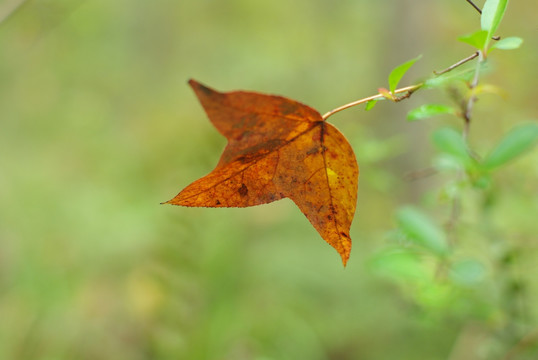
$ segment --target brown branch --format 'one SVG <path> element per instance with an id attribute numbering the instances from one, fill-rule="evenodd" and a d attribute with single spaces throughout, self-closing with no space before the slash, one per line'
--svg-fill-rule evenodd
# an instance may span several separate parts
<path id="1" fill-rule="evenodd" d="M 483 55 L 481 51 L 478 51 L 478 56 L 479 60 L 478 60 L 473 79 L 469 86 L 470 90 L 471 90 L 471 94 L 468 100 L 464 106 L 463 116 L 464 122 L 463 136 L 464 140 L 467 140 L 469 132 L 470 125 L 473 107 L 477 99 L 476 95 L 475 95 L 473 90 L 477 87 L 479 80 L 480 70 L 481 64 L 483 60 Z"/>
<path id="2" fill-rule="evenodd" d="M 329 117 L 336 113 L 346 109 L 369 101 L 381 99 L 385 97 L 383 94 L 377 93 L 379 94 L 374 95 L 361 99 L 355 101 L 341 106 L 330 111 L 326 113 L 321 117 L 325 120 Z M 403 93 L 404 95 L 395 98 L 394 101 L 400 101 L 404 99 L 409 97 L 412 93 L 422 86 L 424 84 L 419 84 L 415 85 L 397 89 L 392 94 L 399 94 Z"/>
<path id="3" fill-rule="evenodd" d="M 450 71 L 458 67 L 475 58 L 478 57 L 479 53 L 478 51 L 471 55 L 459 61 L 445 69 L 440 71 L 433 71 L 435 75 L 440 75 Z"/>
<path id="4" fill-rule="evenodd" d="M 421 179 L 432 176 L 438 173 L 437 169 L 433 167 L 428 167 L 428 168 L 417 170 L 411 171 L 403 175 L 403 178 L 408 181 L 414 181 L 420 179 Z"/>

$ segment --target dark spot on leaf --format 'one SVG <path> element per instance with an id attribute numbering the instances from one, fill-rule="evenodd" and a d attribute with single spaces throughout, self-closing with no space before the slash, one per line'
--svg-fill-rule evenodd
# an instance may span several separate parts
<path id="1" fill-rule="evenodd" d="M 247 156 L 243 155 L 239 156 L 237 159 L 236 157 L 236 161 L 243 163 L 247 162 L 248 161 Z"/>
<path id="2" fill-rule="evenodd" d="M 241 207 L 266 203 L 286 197 L 294 201 L 323 238 L 339 252 L 345 265 L 348 258 L 351 245 L 349 231 L 355 208 L 358 170 L 353 151 L 343 135 L 331 125 L 323 120 L 317 111 L 290 99 L 251 92 L 240 92 L 220 93 L 192 80 L 188 82 L 195 92 L 211 121 L 229 141 L 214 171 L 183 189 L 175 198 L 167 202 L 174 205 L 220 207 Z M 333 182 L 334 174 L 338 174 L 338 182 Z M 330 174 L 331 182 L 327 182 Z"/>
<path id="3" fill-rule="evenodd" d="M 278 111 L 279 115 L 286 115 L 297 112 L 297 105 L 291 102 L 284 102 L 280 104 L 279 103 L 279 107 Z"/>
<path id="4" fill-rule="evenodd" d="M 200 90 L 207 95 L 211 95 L 215 93 L 213 90 L 203 85 L 198 83 L 198 89 Z"/>
<path id="5" fill-rule="evenodd" d="M 248 189 L 246 185 L 244 184 L 242 184 L 238 191 L 241 196 L 243 197 L 248 195 Z"/>

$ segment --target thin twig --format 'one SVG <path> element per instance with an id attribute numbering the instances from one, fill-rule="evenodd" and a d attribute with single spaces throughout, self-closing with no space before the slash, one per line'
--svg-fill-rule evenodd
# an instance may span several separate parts
<path id="1" fill-rule="evenodd" d="M 336 113 L 354 106 L 374 100 L 380 99 L 386 97 L 379 93 L 378 94 L 370 96 L 366 98 L 360 99 L 350 103 L 341 106 L 330 111 L 326 113 L 321 117 L 325 120 L 329 117 Z M 395 99 L 394 101 L 399 101 L 408 97 L 415 91 L 424 84 L 418 84 L 394 90 L 393 94 L 397 94 L 404 93 L 404 95 Z"/>
<path id="2" fill-rule="evenodd" d="M 412 171 L 405 174 L 404 174 L 403 178 L 408 181 L 413 181 L 424 178 L 429 177 L 438 173 L 437 169 L 433 167 L 428 167 L 428 168 Z"/>
<path id="3" fill-rule="evenodd" d="M 446 231 L 448 235 L 448 240 L 450 245 L 453 246 L 455 245 L 457 235 L 455 234 L 455 230 L 459 220 L 461 209 L 461 200 L 459 196 L 455 196 L 452 200 L 450 212 L 450 216 L 448 221 L 446 224 Z M 460 173 L 458 177 L 463 177 L 463 174 Z"/>
<path id="4" fill-rule="evenodd" d="M 473 6 L 473 9 L 474 7 L 476 11 L 477 10 L 481 15 L 482 13 L 481 9 L 470 0 L 466 0 L 469 4 Z"/>
<path id="5" fill-rule="evenodd" d="M 479 53 L 478 51 L 471 55 L 459 61 L 445 69 L 440 71 L 433 71 L 435 75 L 440 75 L 450 71 L 458 67 L 475 58 L 478 57 Z"/>
<path id="6" fill-rule="evenodd" d="M 469 86 L 471 91 L 471 95 L 468 100 L 464 108 L 463 115 L 464 119 L 464 123 L 463 136 L 464 140 L 467 140 L 471 119 L 473 107 L 477 99 L 476 95 L 475 95 L 473 90 L 477 87 L 479 79 L 480 72 L 480 68 L 483 60 L 483 54 L 479 49 L 478 54 L 478 61 L 476 67 L 474 76 L 472 81 Z"/>

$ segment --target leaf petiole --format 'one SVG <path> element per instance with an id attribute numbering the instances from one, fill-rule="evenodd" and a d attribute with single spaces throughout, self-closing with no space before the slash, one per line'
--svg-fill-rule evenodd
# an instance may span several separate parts
<path id="1" fill-rule="evenodd" d="M 330 111 L 326 113 L 322 116 L 323 120 L 328 120 L 326 119 L 336 113 L 354 106 L 369 102 L 369 101 L 382 99 L 386 96 L 378 92 L 378 94 L 374 95 L 361 99 L 355 101 L 341 106 Z M 410 86 L 394 90 L 391 94 L 404 94 L 402 98 L 407 98 L 415 91 L 424 85 L 421 83 L 419 84 Z"/>

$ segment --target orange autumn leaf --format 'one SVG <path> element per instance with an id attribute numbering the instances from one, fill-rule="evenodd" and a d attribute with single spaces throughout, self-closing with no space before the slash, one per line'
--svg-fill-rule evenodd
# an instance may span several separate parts
<path id="1" fill-rule="evenodd" d="M 325 121 L 317 111 L 296 101 L 282 97 L 242 91 L 220 93 L 190 79 L 189 83 L 195 92 L 213 125 L 228 139 L 228 143 L 216 167 L 211 173 L 187 186 L 174 198 L 165 203 L 170 204 L 195 207 L 245 207 L 268 203 L 284 198 L 289 198 L 297 205 L 321 236 L 326 241 L 338 251 L 345 266 L 352 246 L 349 232 L 356 206 L 358 177 L 358 167 L 353 150 L 343 135 L 333 126 Z"/>

